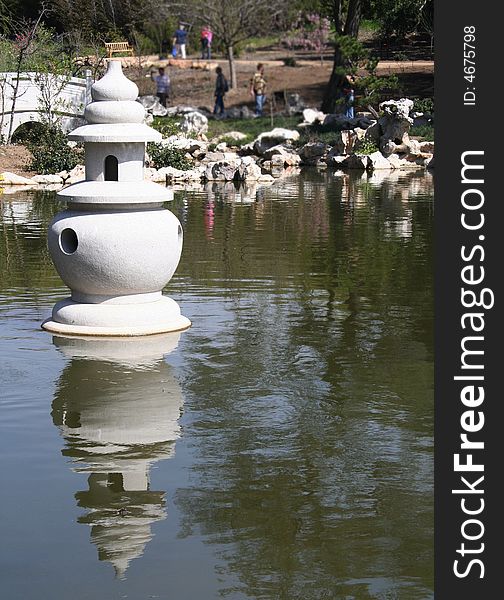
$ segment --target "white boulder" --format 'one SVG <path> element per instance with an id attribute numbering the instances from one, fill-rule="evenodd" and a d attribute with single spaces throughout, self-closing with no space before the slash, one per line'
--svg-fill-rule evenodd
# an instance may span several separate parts
<path id="1" fill-rule="evenodd" d="M 7 171 L 0 173 L 0 185 L 33 185 L 33 180 L 10 172 Z"/>

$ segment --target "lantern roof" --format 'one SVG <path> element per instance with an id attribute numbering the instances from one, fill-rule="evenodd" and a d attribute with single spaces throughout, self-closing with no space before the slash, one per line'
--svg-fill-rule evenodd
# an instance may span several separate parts
<path id="1" fill-rule="evenodd" d="M 85 107 L 84 117 L 88 124 L 76 129 L 68 136 L 70 140 L 81 142 L 110 142 L 114 143 L 159 141 L 163 138 L 160 133 L 143 123 L 146 113 L 145 109 L 136 99 L 138 95 L 138 87 L 123 74 L 120 60 L 109 60 L 106 74 L 91 87 L 92 102 Z"/>

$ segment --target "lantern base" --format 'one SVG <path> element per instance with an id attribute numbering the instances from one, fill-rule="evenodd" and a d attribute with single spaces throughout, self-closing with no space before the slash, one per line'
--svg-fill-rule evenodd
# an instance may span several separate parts
<path id="1" fill-rule="evenodd" d="M 71 335 L 96 336 L 143 336 L 184 330 L 191 326 L 191 322 L 181 314 L 178 304 L 172 299 L 162 295 L 158 301 L 133 304 L 82 303 L 74 301 L 68 298 L 58 302 L 53 308 L 52 317 L 43 322 L 42 327 L 49 332 Z"/>

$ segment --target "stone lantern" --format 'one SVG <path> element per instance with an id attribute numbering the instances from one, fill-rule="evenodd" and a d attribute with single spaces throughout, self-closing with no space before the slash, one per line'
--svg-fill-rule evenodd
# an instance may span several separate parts
<path id="1" fill-rule="evenodd" d="M 53 308 L 52 317 L 43 323 L 43 329 L 60 334 L 103 336 L 138 336 L 181 330 L 190 326 L 190 321 L 180 313 L 178 303 L 162 294 L 162 289 L 172 277 L 180 258 L 183 239 L 182 227 L 175 215 L 163 207 L 163 203 L 174 198 L 171 190 L 143 178 L 146 141 L 160 141 L 161 134 L 143 123 L 145 110 L 137 100 L 138 87 L 123 75 L 120 61 L 111 60 L 104 76 L 91 87 L 92 101 L 86 108 L 84 115 L 88 123 L 72 132 L 68 139 L 85 143 L 85 181 L 76 183 L 60 191 L 58 196 L 67 201 L 67 209 L 55 216 L 49 227 L 48 244 L 53 262 L 64 283 L 71 289 L 71 297 L 60 301 Z"/>

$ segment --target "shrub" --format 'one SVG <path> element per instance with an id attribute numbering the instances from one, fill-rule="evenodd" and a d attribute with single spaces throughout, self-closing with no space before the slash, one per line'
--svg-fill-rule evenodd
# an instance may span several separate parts
<path id="1" fill-rule="evenodd" d="M 434 127 L 431 125 L 420 125 L 411 127 L 409 134 L 410 136 L 419 137 L 423 138 L 424 141 L 434 141 Z"/>
<path id="2" fill-rule="evenodd" d="M 359 141 L 356 147 L 357 153 L 367 155 L 371 154 L 379 150 L 379 149 L 374 141 L 365 139 Z"/>
<path id="3" fill-rule="evenodd" d="M 223 143 L 222 142 L 226 143 L 228 147 L 240 147 L 252 141 L 252 137 L 248 136 L 244 139 L 238 140 L 231 136 L 227 136 L 225 135 L 220 138 L 220 143 Z"/>
<path id="4" fill-rule="evenodd" d="M 297 62 L 295 58 L 293 57 L 285 57 L 287 58 L 283 58 L 283 60 L 284 66 L 289 67 L 297 67 Z"/>
<path id="5" fill-rule="evenodd" d="M 394 60 L 397 61 L 408 61 L 409 59 L 408 55 L 405 52 L 401 51 L 397 51 L 394 55 Z"/>
<path id="6" fill-rule="evenodd" d="M 28 169 L 41 174 L 51 174 L 66 170 L 71 170 L 80 163 L 84 161 L 83 151 L 81 147 L 77 147 L 71 148 L 68 144 L 66 135 L 57 125 L 43 125 L 34 129 L 28 137 L 25 145 L 30 151 L 33 157 L 32 161 L 28 164 Z"/>
<path id="7" fill-rule="evenodd" d="M 432 115 L 434 114 L 434 101 L 432 98 L 427 97 L 423 98 L 414 98 L 413 112 L 419 112 Z"/>
<path id="8" fill-rule="evenodd" d="M 167 117 L 162 118 L 158 118 L 154 120 L 153 127 L 162 134 L 163 138 L 169 137 L 173 135 L 180 135 L 181 131 L 180 126 L 180 122 L 175 119 Z"/>
<path id="9" fill-rule="evenodd" d="M 192 161 L 187 158 L 184 151 L 176 148 L 158 143 L 149 143 L 147 146 L 147 150 L 151 160 L 151 164 L 156 168 L 171 167 L 181 170 L 187 170 L 191 169 L 193 165 Z"/>

